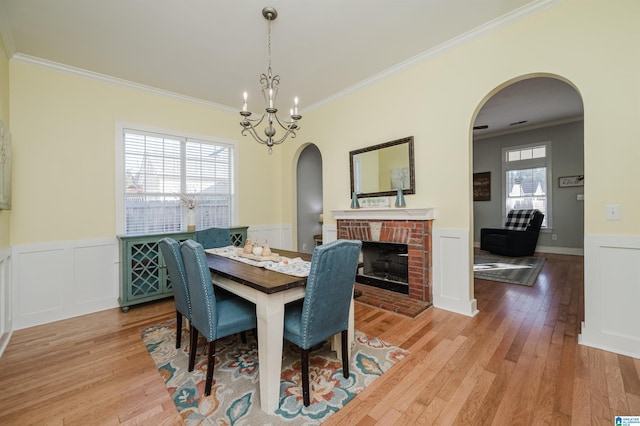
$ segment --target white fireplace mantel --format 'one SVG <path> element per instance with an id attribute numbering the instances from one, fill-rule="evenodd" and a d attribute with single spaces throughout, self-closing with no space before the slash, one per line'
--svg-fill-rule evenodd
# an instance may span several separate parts
<path id="1" fill-rule="evenodd" d="M 333 215 L 336 220 L 346 220 L 350 219 L 363 220 L 432 220 L 436 219 L 436 208 L 362 208 L 360 209 L 338 210 L 332 210 Z"/>

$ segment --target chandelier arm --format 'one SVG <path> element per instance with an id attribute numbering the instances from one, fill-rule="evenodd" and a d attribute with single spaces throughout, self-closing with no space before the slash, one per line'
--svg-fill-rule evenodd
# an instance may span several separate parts
<path id="1" fill-rule="evenodd" d="M 241 133 L 245 137 L 247 132 L 253 137 L 255 141 L 261 144 L 268 144 L 268 140 L 262 140 L 257 134 L 254 127 L 247 127 L 249 128 L 244 128 Z"/>
<path id="2" fill-rule="evenodd" d="M 278 116 L 274 114 L 275 119 L 278 124 L 285 130 L 289 129 L 289 127 L 297 122 L 297 120 L 290 120 L 292 121 L 285 120 L 281 120 Z"/>
<path id="3" fill-rule="evenodd" d="M 277 140 L 273 140 L 273 145 L 278 145 L 284 142 L 290 134 L 292 139 L 296 137 L 296 133 L 295 133 L 297 129 L 295 129 L 287 128 L 287 130 L 283 136 L 279 139 Z"/>

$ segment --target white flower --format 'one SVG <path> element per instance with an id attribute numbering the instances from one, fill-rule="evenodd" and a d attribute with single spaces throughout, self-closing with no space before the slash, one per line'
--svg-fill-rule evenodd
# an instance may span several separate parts
<path id="1" fill-rule="evenodd" d="M 195 194 L 181 193 L 180 196 L 181 201 L 184 202 L 188 209 L 194 209 L 196 205 L 196 196 Z"/>

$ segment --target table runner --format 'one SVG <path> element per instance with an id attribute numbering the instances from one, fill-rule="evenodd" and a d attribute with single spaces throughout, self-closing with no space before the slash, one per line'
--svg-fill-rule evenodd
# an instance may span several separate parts
<path id="1" fill-rule="evenodd" d="M 299 257 L 291 258 L 280 256 L 282 260 L 278 262 L 269 260 L 259 261 L 244 257 L 238 256 L 238 250 L 243 250 L 233 246 L 228 246 L 219 248 L 207 249 L 204 252 L 228 258 L 255 266 L 282 273 L 299 277 L 307 277 L 309 274 L 311 262 L 303 260 Z"/>

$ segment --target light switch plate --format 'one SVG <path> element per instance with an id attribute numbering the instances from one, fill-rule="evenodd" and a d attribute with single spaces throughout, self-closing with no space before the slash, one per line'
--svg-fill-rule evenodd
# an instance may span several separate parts
<path id="1" fill-rule="evenodd" d="M 616 204 L 617 205 L 606 205 L 606 220 L 620 220 L 621 218 L 620 206 Z"/>

